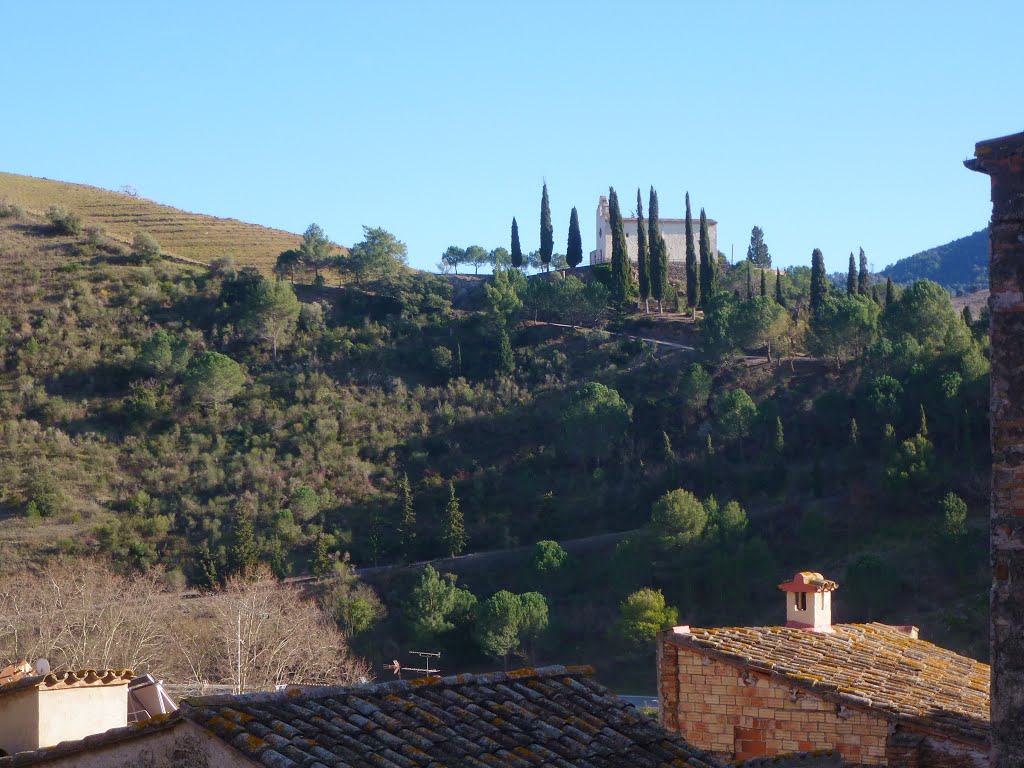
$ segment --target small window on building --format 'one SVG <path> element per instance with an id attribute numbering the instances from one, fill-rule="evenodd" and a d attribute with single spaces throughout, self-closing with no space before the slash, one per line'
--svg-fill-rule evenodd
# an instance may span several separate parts
<path id="1" fill-rule="evenodd" d="M 803 611 L 807 609 L 806 598 L 806 593 L 798 592 L 794 592 L 794 608 L 799 611 Z"/>

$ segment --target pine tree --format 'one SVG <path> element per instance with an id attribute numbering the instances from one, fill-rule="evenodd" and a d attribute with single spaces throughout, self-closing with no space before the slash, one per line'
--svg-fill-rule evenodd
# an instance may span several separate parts
<path id="1" fill-rule="evenodd" d="M 746 297 L 749 301 L 754 298 L 753 284 L 752 279 L 752 268 L 749 258 L 746 262 Z"/>
<path id="2" fill-rule="evenodd" d="M 755 266 L 765 269 L 770 268 L 771 264 L 771 257 L 763 238 L 763 230 L 757 226 L 753 226 L 751 234 L 750 242 L 747 253 L 747 259 L 752 262 Z"/>
<path id="3" fill-rule="evenodd" d="M 321 531 L 318 532 L 314 541 L 314 545 L 313 554 L 309 565 L 312 575 L 319 577 L 329 574 L 332 568 L 332 564 L 327 545 L 327 536 Z"/>
<path id="4" fill-rule="evenodd" d="M 512 266 L 518 269 L 523 268 L 523 255 L 520 242 L 518 227 L 515 216 L 512 221 L 511 234 L 511 251 L 510 258 Z"/>
<path id="5" fill-rule="evenodd" d="M 496 370 L 496 375 L 500 377 L 513 375 L 515 368 L 515 364 L 514 355 L 509 336 L 506 329 L 503 325 L 500 329 L 499 348 L 498 360 Z"/>
<path id="6" fill-rule="evenodd" d="M 446 551 L 450 557 L 455 557 L 462 553 L 468 541 L 464 523 L 464 519 L 455 492 L 454 482 L 450 480 L 449 487 L 450 497 L 445 510 L 444 526 L 441 539 Z"/>
<path id="7" fill-rule="evenodd" d="M 781 283 L 781 275 L 780 270 L 777 269 L 776 278 L 775 299 L 778 304 L 784 308 L 787 306 Z"/>
<path id="8" fill-rule="evenodd" d="M 663 300 L 668 282 L 667 262 L 668 252 L 666 243 L 660 229 L 660 211 L 657 192 L 652 185 L 650 189 L 649 206 L 648 235 L 651 287 L 651 295 L 659 304 L 659 313 L 663 313 Z"/>
<path id="9" fill-rule="evenodd" d="M 858 278 L 854 254 L 850 251 L 847 281 L 847 294 L 852 296 L 857 293 L 857 278 Z"/>
<path id="10" fill-rule="evenodd" d="M 863 248 L 859 248 L 859 254 L 858 295 L 868 295 L 868 289 L 870 285 L 870 277 L 868 269 L 868 261 Z"/>
<path id="11" fill-rule="evenodd" d="M 701 208 L 700 217 L 699 255 L 700 259 L 700 294 L 702 303 L 705 307 L 717 291 L 717 279 L 715 259 L 717 255 L 711 253 L 707 221 L 705 211 Z"/>
<path id="12" fill-rule="evenodd" d="M 823 303 L 828 294 L 828 279 L 825 270 L 823 255 L 820 249 L 815 248 L 812 253 L 811 281 L 810 286 L 810 306 L 812 314 L 817 312 L 820 307 Z"/>
<path id="13" fill-rule="evenodd" d="M 617 196 L 614 188 L 609 188 L 609 202 L 610 222 L 612 238 L 612 257 L 611 261 L 612 281 L 612 299 L 620 305 L 624 304 L 629 297 L 632 280 L 631 265 L 629 260 L 623 222 Z"/>
<path id="14" fill-rule="evenodd" d="M 766 270 L 762 268 L 761 272 L 761 276 L 760 295 L 763 297 L 767 295 L 767 289 Z"/>
<path id="15" fill-rule="evenodd" d="M 399 488 L 402 507 L 402 515 L 399 530 L 400 543 L 402 556 L 405 562 L 410 562 L 415 559 L 416 547 L 416 517 L 411 486 L 407 474 L 403 473 Z"/>
<path id="16" fill-rule="evenodd" d="M 651 265 L 649 260 L 645 229 L 644 224 L 641 194 L 638 187 L 637 196 L 637 245 L 638 263 L 639 297 L 645 313 L 649 312 L 649 298 L 651 294 L 651 275 L 650 271 Z"/>
<path id="17" fill-rule="evenodd" d="M 891 277 L 887 277 L 885 297 L 885 307 L 888 308 L 895 302 L 895 287 Z"/>
<path id="18" fill-rule="evenodd" d="M 571 210 L 566 256 L 566 261 L 571 268 L 575 270 L 583 260 L 582 241 L 577 210 L 574 206 Z"/>
<path id="19" fill-rule="evenodd" d="M 687 191 L 685 199 L 685 208 L 686 268 L 686 287 L 687 305 L 693 312 L 700 303 L 700 286 L 697 255 L 695 244 L 689 194 Z"/>
<path id="20" fill-rule="evenodd" d="M 546 271 L 548 270 L 551 260 L 553 252 L 553 230 L 549 203 L 548 190 L 547 191 L 546 181 L 543 185 L 541 206 L 540 227 L 540 259 Z"/>

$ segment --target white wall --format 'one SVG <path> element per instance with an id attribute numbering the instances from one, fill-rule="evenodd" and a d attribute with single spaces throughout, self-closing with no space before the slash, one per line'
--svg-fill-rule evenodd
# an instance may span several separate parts
<path id="1" fill-rule="evenodd" d="M 47 689 L 43 687 L 38 688 L 39 714 L 39 747 L 52 746 L 62 741 L 77 740 L 87 736 L 127 725 L 127 682 L 117 685 L 91 685 L 76 687 Z"/>
<path id="2" fill-rule="evenodd" d="M 0 695 L 0 748 L 12 755 L 19 751 L 38 749 L 37 737 L 38 733 L 38 713 L 37 690 L 32 687 Z"/>
<path id="3" fill-rule="evenodd" d="M 685 220 L 671 219 L 660 219 L 661 231 L 668 248 L 670 262 L 685 263 L 686 253 Z M 596 249 L 592 254 L 591 264 L 610 262 L 612 247 L 611 229 L 607 209 L 599 204 L 596 217 L 595 230 Z M 630 260 L 637 261 L 637 221 L 633 219 L 624 219 L 624 227 L 626 235 L 627 250 Z M 717 225 L 709 221 L 708 229 L 712 255 L 717 255 Z M 693 248 L 699 259 L 699 217 L 693 219 Z M 645 231 L 648 223 L 645 218 L 644 223 Z"/>

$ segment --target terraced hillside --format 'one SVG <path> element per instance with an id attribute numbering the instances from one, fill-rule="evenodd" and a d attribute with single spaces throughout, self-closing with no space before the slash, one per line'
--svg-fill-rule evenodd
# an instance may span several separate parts
<path id="1" fill-rule="evenodd" d="M 78 213 L 86 224 L 102 224 L 110 237 L 129 242 L 136 232 L 143 231 L 155 237 L 167 253 L 206 264 L 217 257 L 232 256 L 239 265 L 254 265 L 268 274 L 281 251 L 294 247 L 301 239 L 299 235 L 236 220 L 191 213 L 126 194 L 83 185 L 0 172 L 0 201 L 5 199 L 33 212 L 41 213 L 52 204 L 60 204 Z"/>

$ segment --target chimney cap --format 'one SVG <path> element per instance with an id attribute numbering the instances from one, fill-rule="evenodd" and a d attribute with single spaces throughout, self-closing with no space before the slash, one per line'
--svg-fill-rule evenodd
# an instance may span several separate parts
<path id="1" fill-rule="evenodd" d="M 802 571 L 795 574 L 792 581 L 779 584 L 778 588 L 783 591 L 788 592 L 831 592 L 838 588 L 838 584 L 834 581 L 828 580 L 820 572 Z"/>

